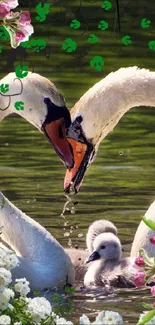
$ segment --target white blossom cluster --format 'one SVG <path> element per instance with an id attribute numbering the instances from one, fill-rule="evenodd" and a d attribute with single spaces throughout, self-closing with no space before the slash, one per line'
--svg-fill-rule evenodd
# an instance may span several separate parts
<path id="1" fill-rule="evenodd" d="M 16 279 L 13 287 L 12 280 L 11 269 L 17 266 L 19 262 L 17 256 L 11 251 L 0 248 L 0 325 L 22 325 L 22 321 L 20 321 L 19 313 L 18 313 L 16 322 L 13 322 L 11 318 L 11 312 L 15 312 L 14 305 L 19 302 L 23 303 L 23 308 L 21 312 L 21 319 L 29 317 L 30 321 L 32 325 L 39 325 L 44 324 L 41 322 L 51 321 L 51 324 L 56 325 L 74 325 L 71 321 L 67 321 L 66 319 L 55 314 L 52 310 L 51 304 L 46 298 L 42 297 L 28 298 L 27 296 L 30 291 L 29 283 L 26 278 Z M 119 325 L 123 324 L 122 318 L 118 313 L 110 311 L 103 311 L 98 314 L 95 321 L 92 324 L 89 319 L 86 315 L 81 316 L 79 323 L 81 325 L 92 325 L 90 324 L 99 325 Z M 8 288 L 10 284 L 12 287 Z M 9 310 L 9 315 L 7 314 Z"/>
<path id="2" fill-rule="evenodd" d="M 97 316 L 94 322 L 92 324 L 90 321 L 88 317 L 84 314 L 80 317 L 80 325 L 122 325 L 123 323 L 123 319 L 120 315 L 119 313 L 111 311 L 101 311 Z"/>

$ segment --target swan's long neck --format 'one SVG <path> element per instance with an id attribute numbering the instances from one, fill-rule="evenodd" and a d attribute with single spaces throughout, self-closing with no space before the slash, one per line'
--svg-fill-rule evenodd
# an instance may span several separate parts
<path id="1" fill-rule="evenodd" d="M 115 72 L 110 73 L 107 77 L 103 79 L 86 92 L 82 98 L 76 103 L 72 110 L 72 121 L 80 114 L 83 118 L 82 127 L 87 139 L 92 140 L 95 145 L 100 143 L 105 136 L 115 127 L 121 118 L 130 108 L 138 106 L 155 106 L 155 73 L 145 69 L 139 69 L 136 67 L 131 67 L 127 68 L 122 68 Z"/>
<path id="2" fill-rule="evenodd" d="M 1 237 L 12 249 L 16 251 L 17 254 L 35 260 L 39 261 L 39 259 L 43 260 L 43 258 L 47 258 L 45 256 L 45 252 L 46 250 L 48 262 L 51 256 L 52 260 L 52 255 L 55 249 L 63 250 L 61 246 L 52 235 L 51 235 L 39 224 L 25 214 L 17 208 L 0 192 L 0 226 L 2 226 L 2 233 Z"/>
<path id="3" fill-rule="evenodd" d="M 45 78 L 38 74 L 29 72 L 25 78 L 21 79 L 16 77 L 15 73 L 11 73 L 9 74 L 1 80 L 0 79 L 0 84 L 9 85 L 9 90 L 4 94 L 0 93 L 0 121 L 6 116 L 10 114 L 15 113 L 21 116 L 32 124 L 37 128 L 41 130 L 42 125 L 47 115 L 47 107 L 44 102 L 44 98 L 47 97 L 51 99 L 52 103 L 59 106 L 64 106 L 64 99 L 55 86 L 51 81 Z M 24 106 L 20 108 L 16 106 L 18 102 L 23 102 Z"/>

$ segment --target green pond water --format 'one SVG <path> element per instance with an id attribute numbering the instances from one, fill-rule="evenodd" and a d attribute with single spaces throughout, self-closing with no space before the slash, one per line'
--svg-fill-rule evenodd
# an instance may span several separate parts
<path id="1" fill-rule="evenodd" d="M 75 215 L 65 214 L 69 225 L 64 228 L 64 219 L 60 216 L 65 200 L 63 193 L 63 178 L 66 171 L 54 151 L 41 133 L 17 115 L 10 116 L 0 123 L 0 189 L 10 201 L 49 230 L 63 246 L 67 247 L 69 238 L 64 236 L 65 232 L 69 232 L 71 224 L 74 228 L 70 236 L 74 248 L 75 243 L 81 248 L 85 248 L 85 237 L 87 229 L 91 222 L 97 219 L 104 218 L 113 221 L 118 229 L 120 239 L 124 246 L 126 255 L 129 254 L 133 238 L 141 217 L 155 198 L 155 182 L 154 178 L 155 170 L 155 115 L 154 108 L 142 107 L 132 109 L 121 120 L 115 129 L 101 144 L 96 160 L 87 172 L 84 181 L 77 199 L 79 203 Z M 46 59 L 42 52 L 38 53 L 28 50 L 28 66 L 34 65 L 35 72 L 39 73 L 51 79 L 65 96 L 67 105 L 70 109 L 83 93 L 96 82 L 103 78 L 110 72 L 122 67 L 135 65 L 155 70 L 155 52 L 148 49 L 148 42 L 155 37 L 154 0 L 134 3 L 125 0 L 120 2 L 121 33 L 118 32 L 114 1 L 112 11 L 106 12 L 101 9 L 101 1 L 91 1 L 57 1 L 52 7 L 51 13 L 46 22 L 42 24 L 35 20 L 35 11 L 32 4 L 31 8 L 32 18 L 35 28 L 35 38 L 44 38 L 51 49 L 50 57 Z M 126 322 L 135 324 L 143 308 L 141 303 L 145 301 L 152 302 L 148 290 L 119 290 L 108 297 L 101 293 L 89 294 L 76 293 L 74 300 L 74 313 L 75 319 L 84 312 L 93 317 L 97 311 L 107 309 L 120 312 Z M 6 59 L 10 49 L 9 42 L 3 42 L 4 46 L 1 56 L 0 77 L 4 76 L 10 71 Z M 89 62 L 94 55 L 103 55 L 105 65 L 100 73 L 90 67 Z M 68 37 L 74 39 L 78 45 L 76 53 L 66 53 L 61 48 L 63 41 Z M 70 21 L 76 18 L 82 22 L 81 29 L 76 31 L 69 28 Z M 91 45 L 87 41 L 89 33 L 95 33 L 99 38 L 99 43 Z M 109 22 L 109 28 L 105 31 L 101 31 L 97 28 L 98 22 L 103 19 Z M 121 37 L 128 34 L 132 36 L 132 45 L 124 46 L 121 42 Z M 145 17 L 151 20 L 151 26 L 147 29 L 141 29 L 140 20 Z M 21 59 L 17 56 L 13 66 L 22 63 Z M 29 3 L 23 2 L 24 9 L 28 9 Z"/>

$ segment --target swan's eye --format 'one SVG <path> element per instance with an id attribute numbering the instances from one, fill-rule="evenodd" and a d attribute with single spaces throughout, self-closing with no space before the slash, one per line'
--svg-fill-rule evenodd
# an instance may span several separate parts
<path id="1" fill-rule="evenodd" d="M 106 248 L 103 244 L 101 247 L 101 249 L 105 249 Z"/>

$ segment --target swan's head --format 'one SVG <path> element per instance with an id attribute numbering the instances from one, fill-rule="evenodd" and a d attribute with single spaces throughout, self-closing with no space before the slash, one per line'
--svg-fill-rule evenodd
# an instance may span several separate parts
<path id="1" fill-rule="evenodd" d="M 93 253 L 89 256 L 87 261 L 85 262 L 87 263 L 100 259 L 104 260 L 105 261 L 114 259 L 118 261 L 119 261 L 122 255 L 122 249 L 121 244 L 119 238 L 112 233 L 105 233 L 98 235 L 95 239 L 93 243 Z"/>
<path id="2" fill-rule="evenodd" d="M 71 120 L 69 111 L 66 106 L 59 106 L 59 107 L 52 102 L 50 98 L 46 97 L 43 100 L 46 105 L 47 109 L 47 114 L 45 119 L 41 127 L 41 129 L 44 133 L 52 145 L 62 161 L 65 163 L 66 167 L 70 169 L 74 166 L 74 161 L 71 147 L 67 140 L 66 135 L 66 131 L 69 127 L 71 124 Z"/>
<path id="3" fill-rule="evenodd" d="M 65 164 L 67 168 L 72 168 L 74 164 L 73 156 L 71 147 L 67 140 L 66 135 L 67 129 L 70 127 L 71 123 L 70 113 L 65 104 L 64 98 L 52 82 L 46 78 L 40 75 L 35 73 L 29 72 L 27 76 L 21 80 L 21 79 L 16 77 L 16 73 L 10 73 L 1 80 L 1 84 L 9 84 L 9 91 L 5 94 L 1 94 L 0 103 L 0 120 L 9 114 L 16 113 L 24 118 L 45 134 L 52 145 L 61 159 Z M 17 102 L 21 102 L 24 107 L 16 107 Z"/>
<path id="4" fill-rule="evenodd" d="M 95 157 L 97 150 L 97 146 L 94 145 L 92 141 L 87 139 L 81 125 L 81 123 L 83 120 L 81 115 L 76 118 L 67 131 L 67 139 L 73 153 L 74 160 L 74 164 L 73 168 L 69 169 L 67 169 L 64 181 L 64 189 L 66 193 L 70 193 L 71 188 L 73 183 L 74 190 L 76 194 L 77 193 L 83 180 L 87 167 L 91 164 Z"/>

